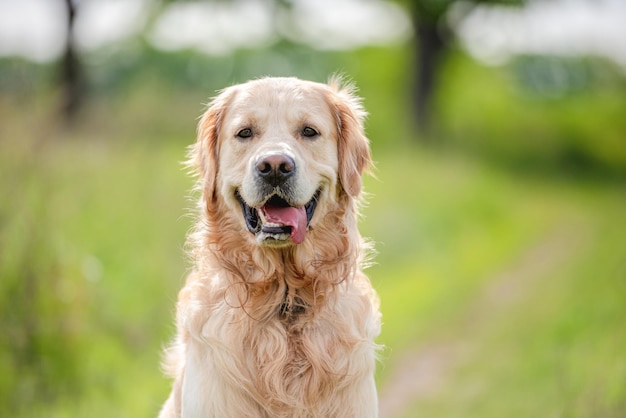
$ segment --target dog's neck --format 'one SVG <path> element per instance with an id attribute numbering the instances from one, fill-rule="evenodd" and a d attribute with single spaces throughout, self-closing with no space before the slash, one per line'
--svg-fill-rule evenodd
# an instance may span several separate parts
<path id="1" fill-rule="evenodd" d="M 240 306 L 251 317 L 258 319 L 278 316 L 282 319 L 291 320 L 317 308 L 327 302 L 327 298 L 332 297 L 334 286 L 352 278 L 356 272 L 361 256 L 359 249 L 362 243 L 356 227 L 354 215 L 338 209 L 325 214 L 325 219 L 330 221 L 308 231 L 309 238 L 301 244 L 277 248 L 259 246 L 252 237 L 247 236 L 235 219 L 226 219 L 215 216 L 209 210 L 195 234 L 190 237 L 198 273 L 207 278 L 212 276 L 218 271 L 224 298 L 233 306 Z M 222 231 L 218 235 L 211 231 Z"/>
<path id="2" fill-rule="evenodd" d="M 291 321 L 301 315 L 305 313 L 310 306 L 300 298 L 297 296 L 292 299 L 289 295 L 288 288 L 283 302 L 279 308 L 278 313 L 281 318 L 287 321 Z"/>

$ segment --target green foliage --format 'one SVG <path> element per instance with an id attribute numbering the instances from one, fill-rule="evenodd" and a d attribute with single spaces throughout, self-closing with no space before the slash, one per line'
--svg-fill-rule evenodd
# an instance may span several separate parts
<path id="1" fill-rule="evenodd" d="M 590 58 L 570 59 L 536 56 L 520 57 L 508 66 L 492 68 L 480 66 L 455 49 L 447 58 L 440 79 L 440 88 L 436 94 L 434 130 L 430 141 L 491 158 L 526 170 L 584 172 L 623 176 L 626 172 L 626 147 L 624 143 L 626 100 L 626 79 L 621 71 L 605 61 Z M 358 85 L 370 115 L 367 128 L 375 150 L 392 148 L 416 141 L 411 89 L 413 83 L 411 51 L 408 45 L 386 48 L 368 48 L 340 53 L 315 51 L 284 42 L 264 50 L 243 50 L 226 57 L 207 57 L 189 51 L 167 54 L 151 49 L 105 51 L 85 57 L 91 95 L 90 110 L 82 115 L 103 128 L 140 135 L 150 131 L 155 135 L 193 135 L 193 126 L 188 125 L 188 115 L 198 115 L 217 90 L 231 84 L 267 75 L 288 76 L 324 81 L 333 73 L 344 73 Z M 49 68 L 1 60 L 0 92 L 18 97 L 38 91 L 51 90 L 55 79 Z M 166 98 L 145 106 L 145 96 L 153 94 Z M 112 127 L 109 121 L 113 118 L 116 122 Z"/>
<path id="2" fill-rule="evenodd" d="M 592 171 L 623 176 L 626 172 L 626 149 L 625 145 L 626 119 L 622 117 L 626 109 L 626 81 L 623 75 L 606 63 L 590 60 L 561 60 L 545 57 L 529 57 L 521 59 L 506 69 L 480 67 L 463 56 L 458 54 L 452 56 L 443 76 L 438 101 L 439 135 L 455 147 L 474 152 L 529 169 L 559 169 L 571 172 Z M 551 71 L 561 71 L 561 77 L 550 76 Z"/>

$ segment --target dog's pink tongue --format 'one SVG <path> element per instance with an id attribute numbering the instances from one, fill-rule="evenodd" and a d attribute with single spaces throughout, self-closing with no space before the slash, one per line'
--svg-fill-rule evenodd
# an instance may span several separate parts
<path id="1" fill-rule="evenodd" d="M 283 207 L 267 205 L 262 208 L 268 222 L 279 223 L 292 228 L 290 236 L 292 241 L 297 244 L 303 242 L 306 234 L 306 225 L 307 221 L 305 208 Z"/>

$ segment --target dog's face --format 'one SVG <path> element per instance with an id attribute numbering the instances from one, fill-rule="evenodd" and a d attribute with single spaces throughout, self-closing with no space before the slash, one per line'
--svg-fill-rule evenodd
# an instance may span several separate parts
<path id="1" fill-rule="evenodd" d="M 324 220 L 324 213 L 337 202 L 342 193 L 357 199 L 361 186 L 360 176 L 370 161 L 368 144 L 362 129 L 363 111 L 358 101 L 349 91 L 326 85 L 289 78 L 267 78 L 227 88 L 213 102 L 200 123 L 198 143 L 194 152 L 196 161 L 201 168 L 202 182 L 206 200 L 221 199 L 230 214 L 238 216 L 239 225 L 255 238 L 257 244 L 265 246 L 283 246 L 303 243 L 308 231 Z"/>

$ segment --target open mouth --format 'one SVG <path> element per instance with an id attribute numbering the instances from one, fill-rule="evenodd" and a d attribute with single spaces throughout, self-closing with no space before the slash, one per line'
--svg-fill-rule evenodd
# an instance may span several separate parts
<path id="1" fill-rule="evenodd" d="M 241 205 L 244 218 L 248 229 L 251 233 L 255 234 L 260 241 L 285 241 L 289 239 L 294 243 L 298 244 L 304 241 L 305 235 L 315 211 L 320 193 L 319 189 L 310 201 L 302 207 L 296 207 L 292 206 L 284 199 L 276 195 L 272 195 L 261 208 L 252 208 L 246 204 L 237 191 L 236 196 Z"/>

